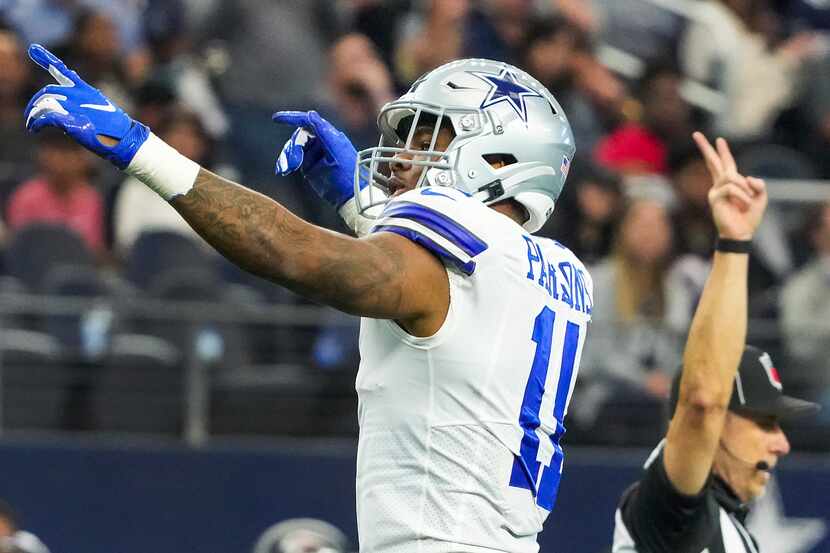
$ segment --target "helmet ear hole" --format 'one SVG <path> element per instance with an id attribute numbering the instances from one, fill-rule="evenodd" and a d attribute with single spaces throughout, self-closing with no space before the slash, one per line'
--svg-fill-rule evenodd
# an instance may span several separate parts
<path id="1" fill-rule="evenodd" d="M 482 157 L 486 162 L 495 168 L 499 168 L 517 163 L 517 159 L 514 155 L 507 153 L 494 153 L 490 154 L 483 154 Z"/>

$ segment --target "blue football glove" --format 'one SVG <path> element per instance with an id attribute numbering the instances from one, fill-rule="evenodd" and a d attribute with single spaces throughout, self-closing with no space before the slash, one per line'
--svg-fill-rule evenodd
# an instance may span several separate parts
<path id="1" fill-rule="evenodd" d="M 146 126 L 132 119 L 122 110 L 114 105 L 101 92 L 84 81 L 58 58 L 41 45 L 32 43 L 28 51 L 30 58 L 38 65 L 49 72 L 58 83 L 46 86 L 36 93 L 29 102 L 24 113 L 27 130 L 35 133 L 48 126 L 59 128 L 77 142 L 98 155 L 107 159 L 122 170 L 128 166 L 139 148 L 147 139 L 150 131 Z M 101 144 L 96 135 L 104 135 L 120 142 L 112 147 Z"/>
<path id="2" fill-rule="evenodd" d="M 276 174 L 282 176 L 290 174 L 300 169 L 314 191 L 324 200 L 338 209 L 354 197 L 354 174 L 357 157 L 357 152 L 346 135 L 320 116 L 316 111 L 303 112 L 299 111 L 281 111 L 273 114 L 273 120 L 278 123 L 293 125 L 298 127 L 283 147 L 276 164 Z M 367 179 L 361 179 L 361 189 L 367 185 Z"/>

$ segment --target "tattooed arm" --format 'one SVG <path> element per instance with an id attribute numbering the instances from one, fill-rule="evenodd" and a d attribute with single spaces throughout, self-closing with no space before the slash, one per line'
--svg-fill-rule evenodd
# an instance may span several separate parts
<path id="1" fill-rule="evenodd" d="M 143 182 L 175 207 L 196 231 L 226 257 L 249 271 L 283 285 L 309 298 L 350 313 L 398 320 L 405 329 L 416 336 L 431 335 L 443 324 L 449 305 L 448 277 L 441 262 L 424 249 L 400 236 L 384 233 L 358 240 L 324 230 L 303 221 L 269 198 L 216 176 L 180 154 L 156 136 L 144 125 L 134 120 L 42 46 L 34 44 L 28 49 L 31 59 L 54 77 L 57 83 L 44 87 L 33 96 L 24 112 L 27 129 L 35 133 L 46 127 L 57 127 L 77 142 Z"/>
<path id="2" fill-rule="evenodd" d="M 363 239 L 357 239 L 315 226 L 301 219 L 270 198 L 226 180 L 201 168 L 194 186 L 188 193 L 173 200 L 172 205 L 200 235 L 223 255 L 247 271 L 280 284 L 310 299 L 353 314 L 382 318 L 397 319 L 406 330 L 415 335 L 430 335 L 438 330 L 446 315 L 449 303 L 449 287 L 446 272 L 440 261 L 424 249 L 404 238 L 390 233 L 379 233 Z"/>

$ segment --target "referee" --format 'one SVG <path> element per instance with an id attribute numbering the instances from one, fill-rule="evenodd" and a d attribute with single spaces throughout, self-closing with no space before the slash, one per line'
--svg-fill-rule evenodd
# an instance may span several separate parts
<path id="1" fill-rule="evenodd" d="M 767 201 L 763 180 L 740 176 L 726 141 L 718 138 L 715 149 L 699 132 L 694 135 L 714 182 L 708 197 L 719 238 L 713 258 L 712 267 L 691 325 L 683 359 L 683 369 L 674 383 L 672 397 L 673 414 L 666 437 L 648 459 L 643 477 L 623 494 L 615 518 L 613 553 L 759 553 L 759 546 L 744 526 L 748 503 L 761 495 L 779 458 L 789 452 L 789 444 L 778 422 L 782 419 L 812 413 L 818 410 L 818 405 L 783 395 L 777 373 L 768 354 L 745 344 L 747 321 L 747 270 L 750 241 L 762 217 Z"/>

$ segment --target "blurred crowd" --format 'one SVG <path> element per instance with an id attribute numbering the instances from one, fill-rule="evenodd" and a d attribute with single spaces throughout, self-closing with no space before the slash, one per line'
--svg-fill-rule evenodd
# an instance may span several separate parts
<path id="1" fill-rule="evenodd" d="M 143 185 L 114 171 L 57 133 L 27 136 L 21 116 L 30 95 L 47 81 L 25 58 L 26 45 L 37 41 L 52 49 L 85 78 L 181 152 L 205 166 L 276 199 L 312 222 L 343 231 L 336 215 L 296 179 L 278 179 L 272 175 L 276 154 L 293 129 L 274 125 L 269 116 L 277 109 L 316 109 L 348 135 L 359 150 L 377 141 L 375 117 L 381 106 L 401 93 L 422 73 L 457 57 L 501 59 L 527 70 L 550 89 L 564 108 L 576 136 L 577 154 L 562 199 L 541 234 L 563 242 L 591 266 L 597 300 L 569 424 L 569 442 L 648 443 L 660 434 L 670 380 L 679 367 L 685 334 L 706 276 L 716 232 L 707 211 L 708 172 L 689 138 L 695 128 L 731 139 L 742 172 L 771 179 L 830 180 L 830 4 L 811 0 L 675 0 L 676 12 L 649 0 L 61 0 L 0 1 L 0 221 L 2 225 L 4 288 L 39 293 L 84 289 L 81 276 L 47 275 L 49 264 L 21 263 L 20 256 L 77 256 L 100 289 L 176 300 L 202 289 L 195 299 L 297 303 L 299 299 L 242 276 L 218 262 L 170 207 Z M 821 201 L 774 203 L 753 244 L 750 285 L 750 341 L 773 353 L 785 384 L 794 394 L 830 404 L 830 187 Z M 275 355 L 286 341 L 303 342 L 309 365 L 348 373 L 355 367 L 356 324 L 333 315 L 333 323 L 299 335 L 265 334 Z M 158 253 L 173 235 L 182 241 L 165 257 Z M 83 318 L 82 335 L 102 317 Z M 72 237 L 55 238 L 56 225 Z"/>
<path id="2" fill-rule="evenodd" d="M 352 550 L 348 537 L 338 528 L 324 520 L 312 518 L 293 518 L 280 521 L 266 528 L 257 538 L 250 550 L 253 553 L 346 553 Z M 20 514 L 7 502 L 0 498 L 0 553 L 50 553 L 49 549 L 36 535 L 22 528 Z"/>

